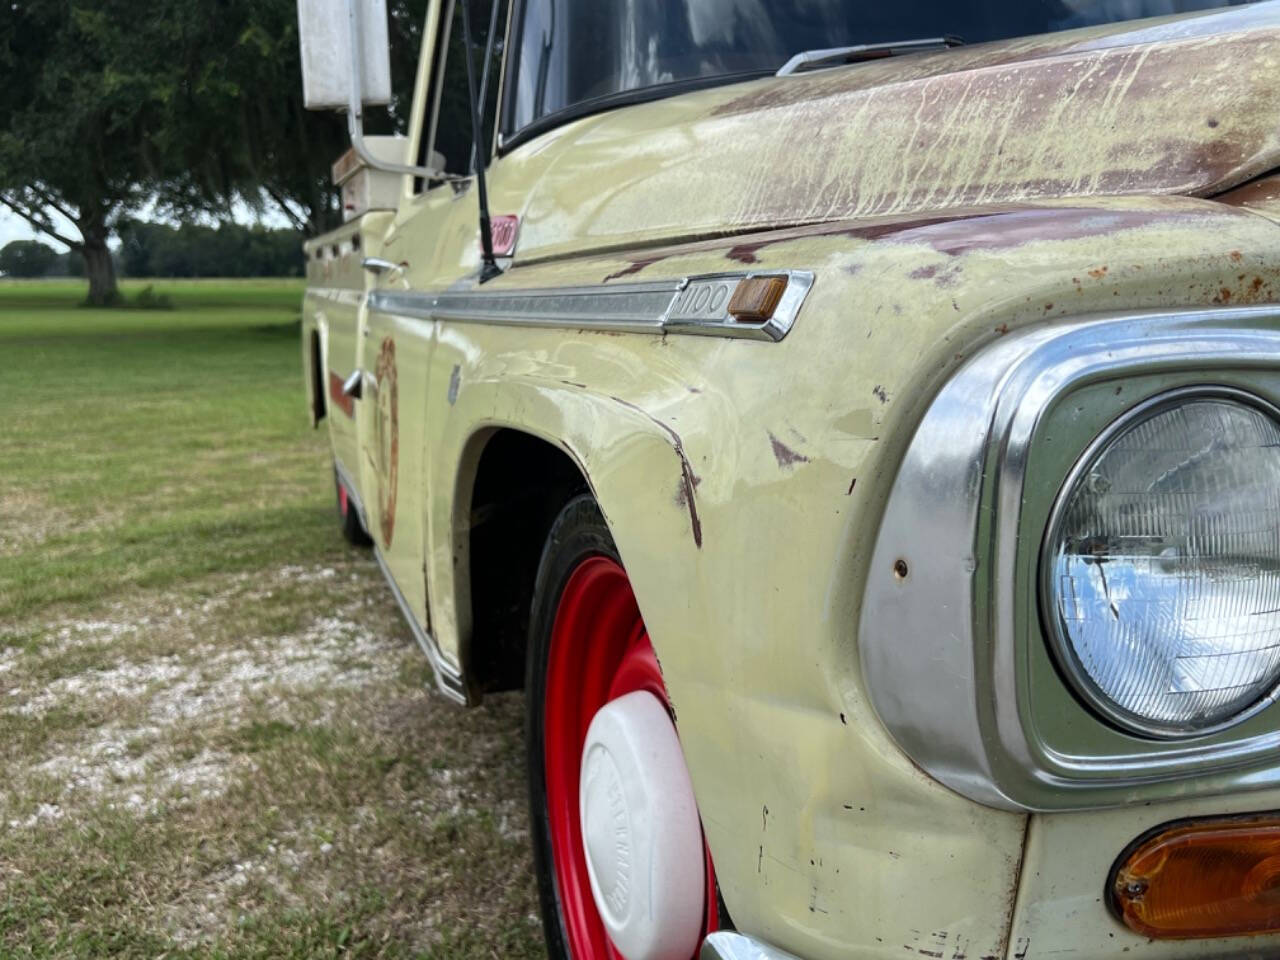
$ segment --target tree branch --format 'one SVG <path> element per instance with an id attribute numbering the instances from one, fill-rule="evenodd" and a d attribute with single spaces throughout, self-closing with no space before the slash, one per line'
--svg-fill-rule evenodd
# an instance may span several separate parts
<path id="1" fill-rule="evenodd" d="M 82 252 L 84 246 L 82 242 L 76 241 L 61 234 L 50 224 L 46 222 L 33 213 L 21 207 L 0 192 L 0 203 L 19 215 L 39 231 L 48 235 L 62 243 L 75 252 Z"/>
<path id="2" fill-rule="evenodd" d="M 46 205 L 51 207 L 57 211 L 68 220 L 75 224 L 79 218 L 76 216 L 47 192 L 32 184 L 29 189 L 39 197 Z"/>
<path id="3" fill-rule="evenodd" d="M 263 184 L 262 188 L 293 223 L 296 228 L 304 233 L 308 232 L 309 223 L 291 208 L 287 202 L 287 198 L 269 185 Z"/>

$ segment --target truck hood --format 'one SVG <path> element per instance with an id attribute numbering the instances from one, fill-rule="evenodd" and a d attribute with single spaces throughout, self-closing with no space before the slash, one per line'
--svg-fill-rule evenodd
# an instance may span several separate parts
<path id="1" fill-rule="evenodd" d="M 872 62 L 706 90 L 606 113 L 568 125 L 512 154 L 525 176 L 535 174 L 537 186 L 524 197 L 520 259 L 635 247 L 809 223 L 1104 195 L 1176 195 L 1209 197 L 1280 166 L 1280 0 L 1193 16 L 1142 21 Z"/>

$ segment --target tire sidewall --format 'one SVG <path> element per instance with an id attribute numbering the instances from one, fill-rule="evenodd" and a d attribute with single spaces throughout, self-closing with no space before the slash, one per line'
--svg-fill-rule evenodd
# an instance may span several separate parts
<path id="1" fill-rule="evenodd" d="M 604 556 L 622 564 L 597 503 L 588 495 L 577 496 L 566 504 L 553 523 L 540 561 L 533 594 L 526 665 L 526 734 L 531 832 L 542 916 L 549 956 L 555 960 L 591 960 L 595 958 L 571 958 L 557 884 L 546 798 L 544 715 L 547 667 L 555 618 L 567 581 L 580 563 L 593 556 Z"/>

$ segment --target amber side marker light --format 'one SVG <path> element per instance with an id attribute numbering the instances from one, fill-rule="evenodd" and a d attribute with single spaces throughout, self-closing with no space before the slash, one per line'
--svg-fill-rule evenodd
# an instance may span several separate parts
<path id="1" fill-rule="evenodd" d="M 726 312 L 738 322 L 763 322 L 772 318 L 788 285 L 788 279 L 784 276 L 759 276 L 745 278 L 739 284 L 729 302 Z"/>
<path id="2" fill-rule="evenodd" d="M 1131 930 L 1154 939 L 1181 939 L 1241 936 L 1280 932 L 1280 814 L 1170 823 L 1136 842 L 1114 866 L 1109 889 L 1111 908 Z"/>

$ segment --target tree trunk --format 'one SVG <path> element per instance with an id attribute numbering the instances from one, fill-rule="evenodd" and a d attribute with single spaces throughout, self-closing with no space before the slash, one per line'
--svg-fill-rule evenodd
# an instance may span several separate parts
<path id="1" fill-rule="evenodd" d="M 82 250 L 86 273 L 89 283 L 89 291 L 86 305 L 96 307 L 112 306 L 118 303 L 120 299 L 112 257 L 104 239 L 86 237 Z"/>

